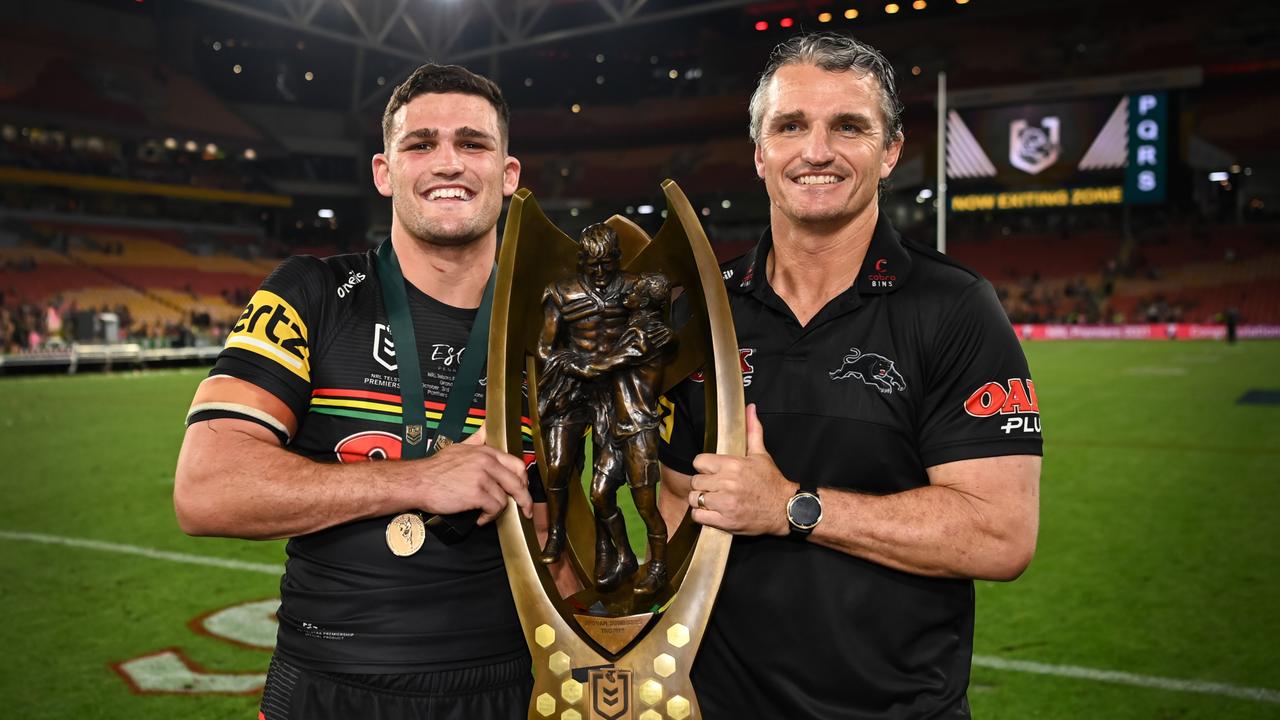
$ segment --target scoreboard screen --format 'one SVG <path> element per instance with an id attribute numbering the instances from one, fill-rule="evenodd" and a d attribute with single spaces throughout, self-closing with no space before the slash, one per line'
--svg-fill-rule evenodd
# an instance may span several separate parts
<path id="1" fill-rule="evenodd" d="M 957 212 L 1130 203 L 1163 203 L 1167 176 L 1168 94 L 1162 91 L 1133 93 L 1120 96 L 954 110 L 948 112 L 946 157 L 948 184 L 952 188 L 951 209 Z"/>

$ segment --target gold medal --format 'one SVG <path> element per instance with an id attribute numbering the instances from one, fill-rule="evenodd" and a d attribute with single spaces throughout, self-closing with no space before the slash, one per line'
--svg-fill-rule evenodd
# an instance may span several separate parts
<path id="1" fill-rule="evenodd" d="M 406 557 L 414 554 L 422 548 L 425 540 L 425 527 L 424 522 L 420 514 L 412 512 L 406 512 L 395 516 L 388 525 L 386 531 L 386 542 L 392 553 L 400 557 Z"/>

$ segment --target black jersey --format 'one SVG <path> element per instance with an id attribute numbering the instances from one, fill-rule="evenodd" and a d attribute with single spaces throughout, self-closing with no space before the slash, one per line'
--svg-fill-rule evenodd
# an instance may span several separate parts
<path id="1" fill-rule="evenodd" d="M 740 348 L 746 400 L 756 404 L 769 451 L 784 476 L 874 495 L 895 493 L 927 485 L 929 466 L 965 459 L 1041 452 L 1038 405 L 1023 353 L 989 282 L 933 250 L 905 244 L 882 214 L 855 285 L 830 302 L 803 328 L 769 285 L 765 270 L 772 237 L 767 234 L 751 253 L 722 267 Z M 767 536 L 734 538 L 725 575 L 691 679 L 708 720 L 760 717 L 798 719 L 967 717 L 966 690 L 971 659 L 974 614 L 972 582 L 909 574 L 813 544 Z M 664 425 L 663 464 L 693 474 L 691 460 L 703 449 L 704 394 L 697 374 L 667 394 L 671 417 Z"/>
<path id="2" fill-rule="evenodd" d="M 411 557 L 395 557 L 386 545 L 387 517 L 348 523 L 288 541 L 286 573 L 282 581 L 277 648 L 297 664 L 321 670 L 351 673 L 417 672 L 479 665 L 516 657 L 527 651 L 505 573 L 495 523 L 478 528 L 464 541 L 447 547 L 428 534 L 425 546 Z M 396 459 L 400 458 L 401 406 L 395 349 L 385 311 L 373 252 L 325 258 L 295 257 L 285 261 L 264 281 L 233 330 L 211 374 L 233 376 L 264 388 L 286 403 L 299 421 L 287 449 L 322 463 Z M 420 359 L 429 438 L 434 437 L 477 311 L 444 305 L 405 283 Z M 484 421 L 484 386 L 473 397 L 464 434 L 474 433 Z M 526 463 L 533 460 L 527 417 L 524 429 Z"/>

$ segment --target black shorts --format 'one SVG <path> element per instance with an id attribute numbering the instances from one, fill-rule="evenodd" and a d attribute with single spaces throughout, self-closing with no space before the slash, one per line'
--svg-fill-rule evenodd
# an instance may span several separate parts
<path id="1" fill-rule="evenodd" d="M 471 668 L 424 673 L 376 675 L 332 673 L 299 668 L 277 654 L 272 658 L 260 707 L 260 720 L 517 720 L 527 718 L 533 682 L 530 661 L 527 656 L 496 664 Z"/>

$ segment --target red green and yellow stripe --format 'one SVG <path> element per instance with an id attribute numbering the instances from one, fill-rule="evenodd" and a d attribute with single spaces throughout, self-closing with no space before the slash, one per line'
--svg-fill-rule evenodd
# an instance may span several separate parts
<path id="1" fill-rule="evenodd" d="M 339 416 L 397 425 L 401 423 L 401 400 L 400 395 L 373 391 L 324 388 L 313 389 L 309 410 L 314 413 Z M 436 429 L 442 417 L 446 404 L 429 400 L 424 402 L 427 428 Z M 463 433 L 468 435 L 477 431 L 483 423 L 486 415 L 484 408 L 471 407 L 464 423 Z M 521 417 L 521 432 L 526 441 L 532 440 L 531 422 L 529 418 Z"/>

